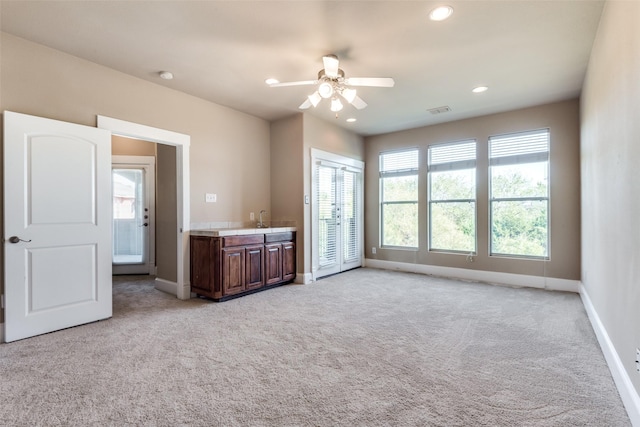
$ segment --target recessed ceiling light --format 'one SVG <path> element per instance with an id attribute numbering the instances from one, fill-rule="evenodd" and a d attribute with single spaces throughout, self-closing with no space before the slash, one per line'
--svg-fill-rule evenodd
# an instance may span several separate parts
<path id="1" fill-rule="evenodd" d="M 279 80 L 278 80 L 274 78 L 269 78 L 265 80 L 265 83 L 268 85 L 279 83 Z"/>
<path id="2" fill-rule="evenodd" d="M 346 122 L 353 123 L 351 122 L 356 122 L 357 119 L 355 118 L 350 118 L 346 119 Z"/>
<path id="3" fill-rule="evenodd" d="M 484 92 L 488 90 L 488 87 L 486 86 L 478 86 L 473 89 L 472 92 L 477 93 L 479 93 Z"/>
<path id="4" fill-rule="evenodd" d="M 445 6 L 447 5 L 443 6 L 440 6 L 432 10 L 429 14 L 429 18 L 434 21 L 442 21 L 448 18 L 452 15 L 454 9 L 450 6 Z"/>
<path id="5" fill-rule="evenodd" d="M 174 76 L 173 75 L 171 72 L 167 71 L 161 71 L 160 73 L 159 71 L 159 76 L 163 79 L 168 80 L 172 80 Z"/>

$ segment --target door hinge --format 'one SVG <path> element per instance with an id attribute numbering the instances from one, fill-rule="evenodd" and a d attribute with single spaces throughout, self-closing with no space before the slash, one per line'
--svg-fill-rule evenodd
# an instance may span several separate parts
<path id="1" fill-rule="evenodd" d="M 0 306 L 3 310 L 5 306 L 4 301 L 4 295 L 3 293 L 0 297 Z"/>

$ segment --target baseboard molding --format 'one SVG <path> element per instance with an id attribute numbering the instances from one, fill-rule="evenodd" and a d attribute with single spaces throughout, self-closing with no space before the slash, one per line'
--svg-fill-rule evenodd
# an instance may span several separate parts
<path id="1" fill-rule="evenodd" d="M 408 263 L 370 259 L 365 259 L 365 267 L 409 272 L 451 278 L 518 287 L 529 287 L 550 290 L 580 293 L 580 281 L 536 276 L 468 269 Z"/>
<path id="2" fill-rule="evenodd" d="M 640 397 L 635 389 L 627 372 L 624 367 L 620 358 L 613 344 L 592 303 L 584 285 L 581 285 L 580 294 L 582 301 L 608 365 L 617 388 L 630 419 L 633 426 L 640 427 Z"/>
<path id="3" fill-rule="evenodd" d="M 174 296 L 177 296 L 178 286 L 179 285 L 175 282 L 170 281 L 156 277 L 155 280 L 155 288 L 166 293 L 170 294 Z"/>
<path id="4" fill-rule="evenodd" d="M 294 283 L 299 284 L 309 284 L 313 282 L 313 278 L 311 273 L 297 273 L 295 278 Z"/>

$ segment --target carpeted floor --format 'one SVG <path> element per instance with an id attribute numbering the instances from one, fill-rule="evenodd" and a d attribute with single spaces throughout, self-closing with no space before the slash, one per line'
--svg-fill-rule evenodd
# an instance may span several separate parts
<path id="1" fill-rule="evenodd" d="M 218 304 L 202 299 L 182 301 L 154 289 L 152 282 L 131 275 L 114 281 L 114 315 L 111 319 L 0 346 L 0 425 L 15 426 L 399 426 L 630 426 L 629 422 L 578 295 L 530 289 L 516 289 L 371 269 L 358 269 L 304 286 L 289 285 Z"/>

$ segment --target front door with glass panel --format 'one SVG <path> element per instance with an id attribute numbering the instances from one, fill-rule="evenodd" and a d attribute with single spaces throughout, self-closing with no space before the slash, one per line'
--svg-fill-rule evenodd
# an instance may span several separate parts
<path id="1" fill-rule="evenodd" d="M 133 159 L 127 162 L 114 156 L 114 162 L 112 166 L 113 239 L 112 259 L 113 269 L 113 274 L 153 274 L 153 262 L 151 241 L 153 226 L 153 206 L 151 202 L 154 177 L 152 161 L 143 161 L 149 157 L 137 160 Z"/>
<path id="2" fill-rule="evenodd" d="M 348 164 L 335 163 L 337 156 L 332 155 L 333 161 L 314 159 L 313 224 L 312 230 L 313 238 L 313 279 L 362 266 L 362 169 Z M 351 159 L 344 158 L 347 163 L 352 163 Z"/>

